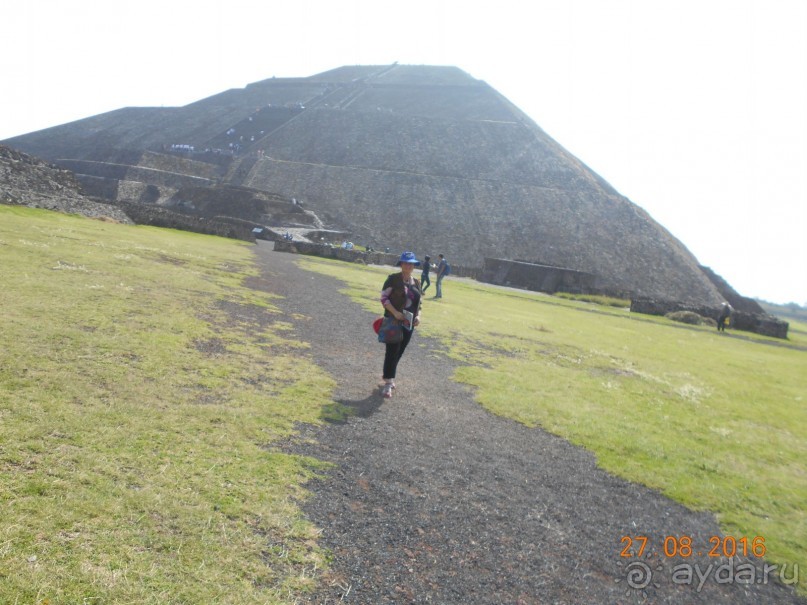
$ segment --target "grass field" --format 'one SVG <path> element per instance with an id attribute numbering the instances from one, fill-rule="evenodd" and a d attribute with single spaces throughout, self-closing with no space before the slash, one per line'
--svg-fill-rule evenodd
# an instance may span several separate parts
<path id="1" fill-rule="evenodd" d="M 444 283 L 444 300 L 424 302 L 422 334 L 440 339 L 452 357 L 462 362 L 455 379 L 474 386 L 480 403 L 495 413 L 532 426 L 540 426 L 594 452 L 601 466 L 614 474 L 652 487 L 696 510 L 713 510 L 728 535 L 764 538 L 770 561 L 800 565 L 803 591 L 807 563 L 807 351 L 783 348 L 773 339 L 751 335 L 718 334 L 714 328 L 687 326 L 662 318 L 630 315 L 629 311 L 531 293 L 500 289 L 473 282 L 448 278 Z M 378 291 L 388 269 L 369 268 L 319 259 L 305 259 L 304 267 L 346 280 L 350 284 L 344 291 L 372 311 L 379 312 Z"/>
<path id="2" fill-rule="evenodd" d="M 807 323 L 795 320 L 785 320 L 789 322 L 789 326 L 788 337 L 791 342 L 807 347 Z"/>
<path id="3" fill-rule="evenodd" d="M 146 603 L 293 603 L 292 595 L 311 585 L 314 571 L 326 562 L 315 541 L 316 533 L 297 510 L 303 480 L 319 470 L 316 462 L 271 451 L 270 445 L 291 432 L 296 421 L 317 422 L 330 400 L 333 381 L 294 352 L 300 345 L 283 337 L 288 328 L 269 297 L 244 287 L 244 278 L 256 273 L 250 246 L 224 239 L 153 228 L 124 226 L 42 211 L 0 205 L 0 261 L 2 265 L 0 343 L 0 603 L 41 604 Z M 267 327 L 248 318 L 257 313 L 274 319 Z"/>
<path id="4" fill-rule="evenodd" d="M 2 266 L 0 345 L 0 603 L 291 603 L 328 561 L 316 542 L 317 531 L 300 516 L 301 482 L 322 469 L 316 461 L 278 453 L 271 445 L 292 432 L 296 421 L 317 422 L 332 409 L 333 380 L 299 354 L 305 346 L 286 337 L 289 327 L 269 296 L 244 287 L 244 279 L 257 273 L 250 245 L 191 233 L 118 225 L 41 211 L 0 206 L 0 262 Z M 764 537 L 771 561 L 807 566 L 807 407 L 807 352 L 773 345 L 774 339 L 720 335 L 714 329 L 680 325 L 662 318 L 635 317 L 624 309 L 492 287 L 449 277 L 442 302 L 426 301 L 422 334 L 436 337 L 461 365 L 455 378 L 475 386 L 478 401 L 498 414 L 551 431 L 593 451 L 604 469 L 653 487 L 692 508 L 715 511 L 727 534 Z M 303 267 L 347 280 L 345 292 L 375 312 L 384 270 L 306 257 Z"/>

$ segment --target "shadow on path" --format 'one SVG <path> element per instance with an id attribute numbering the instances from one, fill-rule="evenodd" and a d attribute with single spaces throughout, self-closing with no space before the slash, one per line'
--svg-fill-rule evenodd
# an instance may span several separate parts
<path id="1" fill-rule="evenodd" d="M 368 418 L 380 410 L 383 400 L 377 392 L 361 400 L 348 400 L 346 399 L 336 400 L 342 414 L 342 418 L 338 420 L 328 420 L 333 423 L 347 423 L 350 417 Z"/>

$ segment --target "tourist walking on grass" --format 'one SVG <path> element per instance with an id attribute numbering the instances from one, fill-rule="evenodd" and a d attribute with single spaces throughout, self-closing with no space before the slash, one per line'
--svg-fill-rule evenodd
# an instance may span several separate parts
<path id="1" fill-rule="evenodd" d="M 432 266 L 430 262 L 431 258 L 430 256 L 426 255 L 422 264 L 421 287 L 421 294 L 425 296 L 426 291 L 431 284 L 431 281 L 429 275 Z"/>
<path id="2" fill-rule="evenodd" d="M 442 253 L 438 254 L 439 260 L 436 270 L 436 294 L 434 298 L 438 299 L 442 298 L 442 281 L 445 276 L 449 274 L 450 270 L 450 266 Z"/>
<path id="3" fill-rule="evenodd" d="M 730 317 L 733 309 L 727 302 L 723 302 L 717 323 L 717 331 L 725 331 L 726 326 L 729 322 Z"/>
<path id="4" fill-rule="evenodd" d="M 392 397 L 398 364 L 412 336 L 414 329 L 420 322 L 421 298 L 420 282 L 412 276 L 414 268 L 420 264 L 413 252 L 402 252 L 400 260 L 395 264 L 401 268 L 401 272 L 390 274 L 386 279 L 382 288 L 380 301 L 385 310 L 384 314 L 385 318 L 392 318 L 402 326 L 402 337 L 399 342 L 386 343 L 383 370 L 383 378 L 382 397 L 387 398 Z"/>

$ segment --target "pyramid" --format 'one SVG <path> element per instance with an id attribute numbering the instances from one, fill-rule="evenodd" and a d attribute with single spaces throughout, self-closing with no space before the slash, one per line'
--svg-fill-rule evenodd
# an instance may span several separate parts
<path id="1" fill-rule="evenodd" d="M 456 67 L 393 65 L 385 66 L 347 66 L 308 77 L 266 79 L 176 108 L 129 107 L 9 139 L 3 143 L 74 171 L 87 192 L 109 199 L 177 207 L 195 190 L 230 191 L 235 188 L 297 201 L 329 226 L 350 234 L 353 242 L 396 251 L 407 249 L 422 255 L 444 253 L 453 264 L 481 267 L 485 258 L 506 258 L 572 269 L 593 274 L 598 291 L 717 307 L 723 298 L 687 248 L 640 207 L 631 202 L 548 135 L 537 124 L 493 88 Z"/>

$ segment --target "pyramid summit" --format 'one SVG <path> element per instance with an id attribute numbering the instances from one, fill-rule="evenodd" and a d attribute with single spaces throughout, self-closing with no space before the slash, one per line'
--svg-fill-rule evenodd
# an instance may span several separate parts
<path id="1" fill-rule="evenodd" d="M 493 88 L 456 67 L 396 65 L 346 66 L 308 77 L 266 79 L 176 108 L 129 107 L 9 139 L 2 143 L 74 171 L 87 192 L 110 199 L 201 212 L 205 204 L 195 202 L 201 192 L 218 215 L 227 214 L 234 190 L 255 200 L 267 195 L 298 201 L 328 227 L 347 233 L 356 242 L 395 250 L 412 249 L 421 254 L 443 252 L 454 264 L 481 267 L 485 258 L 507 258 L 572 269 L 593 275 L 599 291 L 717 306 L 724 297 L 683 244 L 548 135 L 537 124 Z M 270 221 L 271 215 L 257 202 L 232 205 L 228 213 L 241 219 Z M 209 202 L 220 193 L 218 204 Z"/>

